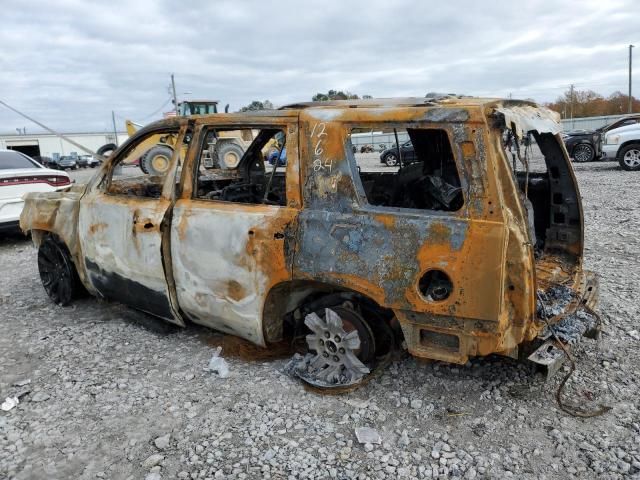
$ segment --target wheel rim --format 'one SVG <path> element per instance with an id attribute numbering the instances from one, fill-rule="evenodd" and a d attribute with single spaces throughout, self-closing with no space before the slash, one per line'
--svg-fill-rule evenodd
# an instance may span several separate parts
<path id="1" fill-rule="evenodd" d="M 389 166 L 395 166 L 397 163 L 397 157 L 393 154 L 388 154 L 386 158 L 386 162 L 385 163 Z"/>
<path id="2" fill-rule="evenodd" d="M 61 249 L 56 245 L 46 240 L 39 249 L 38 254 L 38 267 L 43 286 L 50 298 L 56 303 L 64 305 L 68 304 L 71 300 L 72 286 L 72 271 L 67 259 Z"/>
<path id="3" fill-rule="evenodd" d="M 228 168 L 235 168 L 238 164 L 240 160 L 240 156 L 235 152 L 228 152 L 224 155 L 223 159 L 225 164 Z"/>
<path id="4" fill-rule="evenodd" d="M 575 148 L 574 153 L 574 160 L 581 162 L 586 162 L 591 160 L 592 154 L 592 149 L 587 145 L 580 145 Z"/>
<path id="5" fill-rule="evenodd" d="M 364 322 L 354 321 L 355 312 L 350 312 L 344 308 L 337 307 L 332 309 L 326 307 L 324 318 L 313 312 L 305 317 L 305 325 L 313 332 L 306 337 L 309 349 L 316 352 L 309 364 L 312 370 L 314 379 L 327 384 L 353 384 L 361 380 L 370 370 L 358 357 L 365 358 L 371 356 L 373 339 L 373 335 Z M 363 327 L 369 330 L 362 330 Z M 360 324 L 360 329 L 356 323 Z M 361 342 L 361 332 L 363 338 Z"/>
<path id="6" fill-rule="evenodd" d="M 154 171 L 161 174 L 166 172 L 169 166 L 170 160 L 167 156 L 163 154 L 155 155 L 151 162 L 151 166 Z"/>
<path id="7" fill-rule="evenodd" d="M 640 150 L 636 149 L 629 149 L 625 154 L 623 158 L 624 163 L 628 166 L 632 168 L 636 168 L 636 167 L 640 166 Z"/>

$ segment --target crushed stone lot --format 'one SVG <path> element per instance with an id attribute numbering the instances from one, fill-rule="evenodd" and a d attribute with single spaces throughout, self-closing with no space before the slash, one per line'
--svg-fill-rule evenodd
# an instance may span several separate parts
<path id="1" fill-rule="evenodd" d="M 585 268 L 599 273 L 603 333 L 599 342 L 585 339 L 574 349 L 578 368 L 565 390 L 566 401 L 586 407 L 611 406 L 612 410 L 596 418 L 574 418 L 558 409 L 554 395 L 567 366 L 548 383 L 529 366 L 498 356 L 473 359 L 464 366 L 422 361 L 403 355 L 360 389 L 343 395 L 322 395 L 308 390 L 281 371 L 287 360 L 244 360 L 226 355 L 231 374 L 224 379 L 206 369 L 220 335 L 192 324 L 180 330 L 116 304 L 85 297 L 66 309 L 52 304 L 42 288 L 37 269 L 35 248 L 21 235 L 0 235 L 0 401 L 16 396 L 20 403 L 8 411 L 0 411 L 0 479 L 175 479 L 334 478 L 338 479 L 417 478 L 497 478 L 542 479 L 589 478 L 640 478 L 640 257 L 639 173 L 622 171 L 615 162 L 599 162 L 575 166 L 583 200 L 586 226 Z M 359 443 L 355 431 L 358 427 L 373 427 L 381 437 L 381 443 Z"/>

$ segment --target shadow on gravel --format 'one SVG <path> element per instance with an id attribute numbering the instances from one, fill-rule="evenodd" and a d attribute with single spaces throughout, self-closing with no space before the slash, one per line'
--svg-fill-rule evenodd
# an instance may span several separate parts
<path id="1" fill-rule="evenodd" d="M 117 306 L 117 312 L 124 321 L 133 325 L 140 327 L 157 334 L 163 336 L 175 334 L 183 331 L 183 328 L 148 314 L 120 304 L 113 304 Z"/>
<path id="2" fill-rule="evenodd" d="M 575 171 L 581 172 L 582 171 L 604 171 L 602 172 L 610 171 L 614 171 L 625 172 L 619 165 L 617 161 L 613 161 L 611 162 L 607 162 L 575 163 L 572 164 Z"/>

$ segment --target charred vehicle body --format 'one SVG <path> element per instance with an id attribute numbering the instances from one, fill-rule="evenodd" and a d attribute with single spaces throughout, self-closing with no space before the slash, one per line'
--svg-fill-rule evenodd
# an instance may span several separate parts
<path id="1" fill-rule="evenodd" d="M 343 101 L 290 105 L 274 111 L 173 118 L 157 122 L 140 130 L 111 156 L 87 185 L 62 192 L 28 195 L 20 226 L 34 238 L 44 288 L 56 303 L 69 303 L 82 288 L 99 297 L 119 301 L 179 325 L 191 321 L 240 337 L 267 348 L 288 335 L 305 335 L 310 352 L 295 365 L 300 376 L 317 385 L 359 382 L 399 340 L 413 356 L 464 364 L 469 357 L 496 354 L 514 356 L 526 346 L 541 344 L 544 331 L 572 316 L 580 305 L 596 306 L 597 284 L 594 275 L 583 270 L 583 212 L 577 184 L 561 136 L 556 114 L 528 102 L 446 96 L 441 98 Z M 368 173 L 352 149 L 350 134 L 373 129 L 407 133 L 417 156 L 409 165 Z M 175 134 L 177 144 L 164 176 L 140 175 L 137 169 L 118 168 L 140 157 L 157 138 Z M 253 140 L 235 169 L 211 169 L 212 138 L 240 131 L 250 132 Z M 275 136 L 285 137 L 287 166 L 265 165 L 266 148 Z M 540 152 L 538 158 L 518 149 L 511 159 L 504 148 L 505 129 L 510 131 L 517 147 L 524 137 L 533 137 Z M 136 177 L 119 175 L 125 170 L 135 171 Z"/>

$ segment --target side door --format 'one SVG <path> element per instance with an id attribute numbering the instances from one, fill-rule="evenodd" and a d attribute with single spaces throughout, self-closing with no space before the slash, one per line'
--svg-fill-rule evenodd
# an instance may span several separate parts
<path id="1" fill-rule="evenodd" d="M 79 216 L 79 236 L 89 282 L 101 297 L 121 302 L 180 325 L 184 324 L 178 313 L 167 281 L 164 260 L 167 247 L 165 240 L 168 233 L 170 214 L 176 180 L 176 175 L 186 130 L 184 126 L 154 130 L 135 138 L 105 169 L 103 177 L 95 180 L 81 200 Z M 147 152 L 160 149 L 165 152 L 165 175 L 148 175 L 141 170 L 140 163 Z"/>
<path id="2" fill-rule="evenodd" d="M 298 145 L 297 116 L 268 119 L 269 124 L 250 124 L 245 126 L 200 124 L 196 132 L 197 142 L 190 151 L 183 175 L 183 191 L 174 208 L 171 232 L 171 254 L 177 297 L 182 312 L 194 322 L 242 337 L 260 345 L 265 344 L 262 320 L 265 301 L 272 287 L 291 278 L 293 233 L 300 203 L 298 176 Z M 214 158 L 210 169 L 204 161 L 211 152 L 224 151 L 216 145 L 216 138 L 248 138 L 247 130 L 251 131 L 252 142 L 248 145 L 244 142 L 242 159 L 235 168 L 216 168 L 223 163 Z M 285 147 L 287 154 L 287 166 L 269 165 L 264 158 L 275 149 Z M 280 140 L 283 132 L 285 136 L 284 145 Z"/>
<path id="3" fill-rule="evenodd" d="M 403 163 L 410 164 L 408 163 L 413 163 L 417 159 L 414 148 L 411 142 L 407 142 L 402 146 Z"/>

